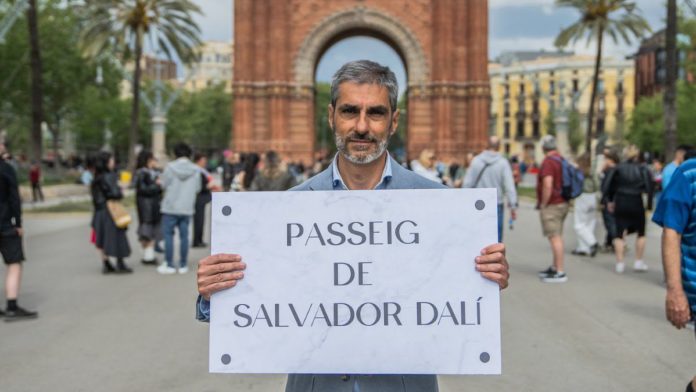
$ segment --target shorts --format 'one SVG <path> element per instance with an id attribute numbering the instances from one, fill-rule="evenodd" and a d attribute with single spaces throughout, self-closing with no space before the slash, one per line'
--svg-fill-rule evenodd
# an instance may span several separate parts
<path id="1" fill-rule="evenodd" d="M 19 263 L 25 260 L 22 245 L 22 237 L 18 235 L 18 234 L 15 228 L 3 230 L 0 234 L 0 253 L 4 259 L 4 263 L 8 265 L 11 264 Z"/>
<path id="2" fill-rule="evenodd" d="M 542 232 L 545 237 L 549 237 L 557 235 L 562 235 L 563 229 L 563 224 L 569 210 L 569 203 L 560 203 L 558 204 L 551 204 L 545 207 L 540 208 L 540 216 L 542 227 Z"/>

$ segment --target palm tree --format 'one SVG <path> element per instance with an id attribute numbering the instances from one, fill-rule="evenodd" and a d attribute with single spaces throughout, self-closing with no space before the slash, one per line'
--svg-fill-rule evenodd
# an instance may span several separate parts
<path id="1" fill-rule="evenodd" d="M 606 33 L 617 44 L 620 37 L 626 44 L 630 44 L 632 38 L 641 38 L 645 32 L 651 31 L 647 21 L 638 13 L 638 9 L 635 3 L 625 0 L 556 0 L 556 6 L 574 8 L 580 13 L 580 19 L 570 26 L 562 30 L 556 38 L 555 45 L 560 48 L 576 42 L 586 36 L 588 42 L 596 40 L 597 49 L 594 70 L 590 105 L 588 114 L 587 131 L 585 142 L 585 149 L 590 153 L 593 135 L 592 131 L 596 98 L 600 72 L 603 46 L 603 40 Z"/>
<path id="2" fill-rule="evenodd" d="M 32 125 L 30 134 L 31 144 L 31 159 L 37 161 L 41 161 L 43 153 L 42 136 L 43 108 L 43 89 L 42 66 L 41 53 L 39 37 L 37 9 L 36 0 L 28 0 L 29 6 L 26 11 L 28 25 L 30 46 L 31 92 L 31 111 Z"/>
<path id="3" fill-rule="evenodd" d="M 135 165 L 135 149 L 139 135 L 138 125 L 139 121 L 141 71 L 141 61 L 146 37 L 152 38 L 160 49 L 172 60 L 172 51 L 186 64 L 196 60 L 196 50 L 201 44 L 199 27 L 192 18 L 192 14 L 201 13 L 200 8 L 190 0 L 86 0 L 84 9 L 85 25 L 82 31 L 81 40 L 84 53 L 93 57 L 97 57 L 106 51 L 112 50 L 120 53 L 123 60 L 132 60 L 135 66 L 132 82 L 132 91 L 133 97 L 129 137 L 128 168 L 133 169 Z"/>
<path id="4" fill-rule="evenodd" d="M 677 122 L 676 83 L 678 70 L 677 49 L 676 45 L 677 27 L 677 7 L 676 0 L 667 0 L 667 24 L 665 34 L 666 58 L 666 77 L 663 100 L 664 110 L 664 123 L 665 157 L 667 162 L 672 161 L 677 145 Z"/>

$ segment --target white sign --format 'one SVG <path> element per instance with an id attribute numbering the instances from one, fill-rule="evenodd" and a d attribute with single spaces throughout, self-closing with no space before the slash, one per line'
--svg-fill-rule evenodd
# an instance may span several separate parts
<path id="1" fill-rule="evenodd" d="M 475 268 L 475 259 L 484 247 L 497 242 L 497 206 L 495 189 L 440 189 L 436 190 L 413 190 L 214 193 L 212 207 L 212 253 L 233 253 L 241 255 L 247 266 L 244 279 L 235 287 L 212 295 L 209 368 L 211 372 L 250 373 L 374 374 L 501 374 L 499 285 L 481 277 Z"/>

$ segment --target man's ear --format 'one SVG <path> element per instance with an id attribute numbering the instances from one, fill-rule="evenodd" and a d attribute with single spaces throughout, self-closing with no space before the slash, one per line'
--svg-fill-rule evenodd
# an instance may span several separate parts
<path id="1" fill-rule="evenodd" d="M 334 116 L 334 107 L 331 105 L 333 104 L 329 104 L 327 108 L 327 115 L 329 124 L 331 129 L 333 130 L 334 128 L 334 122 L 333 124 Z"/>
<path id="2" fill-rule="evenodd" d="M 400 111 L 398 108 L 394 113 L 392 117 L 392 129 L 390 135 L 391 136 L 393 136 L 397 131 L 398 124 L 400 115 Z"/>

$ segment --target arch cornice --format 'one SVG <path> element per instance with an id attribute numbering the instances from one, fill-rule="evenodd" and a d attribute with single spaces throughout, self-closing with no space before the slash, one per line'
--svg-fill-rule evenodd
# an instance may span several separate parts
<path id="1" fill-rule="evenodd" d="M 294 60 L 294 73 L 295 83 L 300 86 L 314 85 L 314 78 L 315 66 L 323 49 L 335 37 L 347 31 L 354 30 L 367 30 L 382 34 L 398 46 L 399 51 L 404 57 L 408 74 L 408 86 L 424 85 L 429 79 L 430 72 L 422 46 L 414 34 L 405 26 L 396 22 L 396 18 L 380 10 L 360 6 L 351 9 L 337 12 L 323 19 L 312 28 L 300 46 Z"/>

